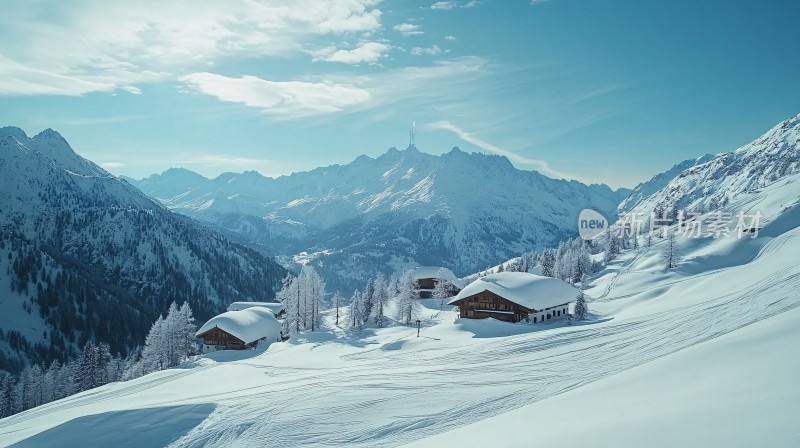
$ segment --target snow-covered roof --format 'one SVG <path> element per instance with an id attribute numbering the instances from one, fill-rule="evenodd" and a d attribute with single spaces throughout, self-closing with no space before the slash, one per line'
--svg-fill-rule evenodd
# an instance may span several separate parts
<path id="1" fill-rule="evenodd" d="M 277 340 L 280 336 L 282 326 L 273 313 L 269 309 L 261 307 L 253 307 L 238 311 L 229 311 L 216 316 L 212 318 L 201 327 L 196 333 L 196 338 L 216 327 L 232 335 L 241 340 L 246 344 L 251 343 L 263 338 L 267 338 L 267 340 Z"/>
<path id="2" fill-rule="evenodd" d="M 433 266 L 419 266 L 412 269 L 411 277 L 415 280 L 431 278 L 438 279 L 443 279 L 457 286 L 462 286 L 460 281 L 451 270 L 443 267 Z"/>
<path id="3" fill-rule="evenodd" d="M 538 310 L 555 306 L 574 301 L 579 293 L 578 289 L 559 279 L 520 272 L 500 272 L 477 279 L 461 290 L 459 294 L 450 300 L 449 304 L 453 304 L 466 298 L 485 291 L 489 291 L 526 308 L 533 310 Z"/>
<path id="4" fill-rule="evenodd" d="M 240 311 L 248 308 L 255 307 L 261 307 L 266 308 L 273 312 L 276 316 L 283 311 L 285 311 L 285 307 L 283 303 L 275 302 L 233 302 L 228 306 L 227 311 Z"/>

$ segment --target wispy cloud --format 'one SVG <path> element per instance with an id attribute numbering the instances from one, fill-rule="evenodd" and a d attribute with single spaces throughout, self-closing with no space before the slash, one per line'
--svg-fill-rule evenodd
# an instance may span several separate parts
<path id="1" fill-rule="evenodd" d="M 250 0 L 171 2 L 143 0 L 133 5 L 123 2 L 96 2 L 89 0 L 76 0 L 68 4 L 55 2 L 46 8 L 34 7 L 28 2 L 13 2 L 4 5 L 0 20 L 0 38 L 5 43 L 0 56 L 0 95 L 81 95 L 92 92 L 111 92 L 120 89 L 139 94 L 138 84 L 174 79 L 198 66 L 216 63 L 223 58 L 280 55 L 303 51 L 306 40 L 326 36 L 337 41 L 347 34 L 359 34 L 380 29 L 381 12 L 376 6 L 379 0 L 296 0 L 289 2 L 255 2 Z"/>
<path id="2" fill-rule="evenodd" d="M 575 177 L 551 168 L 547 162 L 541 160 L 528 158 L 485 141 L 464 130 L 448 121 L 439 121 L 427 125 L 431 129 L 439 129 L 449 131 L 453 133 L 463 140 L 489 152 L 507 157 L 511 161 L 522 165 L 529 166 L 548 176 L 559 178 L 573 178 Z"/>
<path id="3" fill-rule="evenodd" d="M 456 39 L 456 37 L 452 35 L 448 35 L 443 38 L 448 41 L 455 41 Z"/>
<path id="4" fill-rule="evenodd" d="M 409 23 L 403 23 L 396 25 L 392 28 L 396 31 L 399 32 L 404 36 L 409 36 L 420 35 L 425 34 L 418 25 L 413 24 Z"/>
<path id="5" fill-rule="evenodd" d="M 287 118 L 301 117 L 335 112 L 370 101 L 371 95 L 369 91 L 349 84 L 326 81 L 314 82 L 292 81 L 271 81 L 252 76 L 244 76 L 236 78 L 205 72 L 188 75 L 180 79 L 185 82 L 187 87 L 200 93 L 213 96 L 223 101 L 238 103 L 248 106 L 258 108 L 269 114 L 280 114 Z"/>
<path id="6" fill-rule="evenodd" d="M 472 0 L 462 4 L 456 1 L 439 1 L 431 4 L 429 8 L 433 10 L 437 10 L 444 11 L 451 10 L 459 8 L 474 8 L 484 3 L 480 0 Z"/>
<path id="7" fill-rule="evenodd" d="M 629 86 L 627 84 L 615 84 L 611 85 L 599 87 L 589 91 L 577 96 L 568 102 L 570 104 L 576 104 L 581 103 L 588 100 L 621 90 Z"/>
<path id="8" fill-rule="evenodd" d="M 458 3 L 455 1 L 440 1 L 433 3 L 430 7 L 430 9 L 435 10 L 449 10 L 454 9 L 458 7 Z"/>
<path id="9" fill-rule="evenodd" d="M 117 169 L 126 166 L 127 164 L 120 162 L 103 162 L 99 164 L 102 168 L 107 169 Z"/>
<path id="10" fill-rule="evenodd" d="M 349 50 L 330 48 L 317 52 L 317 56 L 314 60 L 321 60 L 331 62 L 338 62 L 350 64 L 366 63 L 373 64 L 377 63 L 381 58 L 385 57 L 392 47 L 389 44 L 377 42 L 365 42 L 353 49 Z"/>
<path id="11" fill-rule="evenodd" d="M 291 119 L 324 114 L 358 112 L 410 100 L 431 101 L 436 95 L 459 94 L 478 88 L 476 81 L 490 71 L 490 63 L 486 60 L 475 56 L 450 60 L 438 60 L 427 66 L 411 66 L 370 75 L 355 75 L 351 73 L 328 74 L 315 80 L 295 81 L 273 81 L 251 76 L 231 77 L 205 72 L 192 74 L 181 78 L 188 90 L 216 97 L 222 101 L 236 103 L 259 109 L 273 117 L 280 119 Z"/>
<path id="12" fill-rule="evenodd" d="M 433 45 L 432 47 L 413 47 L 410 53 L 413 55 L 436 55 L 441 54 L 443 50 L 437 45 Z"/>
<path id="13" fill-rule="evenodd" d="M 222 154 L 208 153 L 202 154 L 186 153 L 164 163 L 168 166 L 175 166 L 186 167 L 210 178 L 216 177 L 223 172 L 232 172 L 255 171 L 267 177 L 276 177 L 292 173 L 302 169 L 284 160 L 279 160 L 244 156 L 232 154 Z"/>

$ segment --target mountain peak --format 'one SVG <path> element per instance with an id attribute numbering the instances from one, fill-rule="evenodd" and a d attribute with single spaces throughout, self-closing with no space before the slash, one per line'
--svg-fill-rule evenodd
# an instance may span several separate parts
<path id="1" fill-rule="evenodd" d="M 32 138 L 35 139 L 46 139 L 62 141 L 66 143 L 66 141 L 61 134 L 51 128 L 47 128 L 39 133 Z"/>
<path id="2" fill-rule="evenodd" d="M 11 126 L 7 126 L 9 127 L 4 127 L 0 128 L 0 139 L 7 136 L 11 136 L 15 138 L 19 142 L 23 142 L 28 140 L 29 138 L 25 132 L 21 129 L 17 127 Z"/>

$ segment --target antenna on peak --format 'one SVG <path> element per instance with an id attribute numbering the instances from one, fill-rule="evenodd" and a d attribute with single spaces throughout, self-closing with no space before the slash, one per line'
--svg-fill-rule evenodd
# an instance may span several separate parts
<path id="1" fill-rule="evenodd" d="M 415 137 L 416 133 L 415 128 L 415 121 L 412 121 L 411 127 L 409 132 L 410 138 L 409 148 L 410 147 L 415 147 Z"/>

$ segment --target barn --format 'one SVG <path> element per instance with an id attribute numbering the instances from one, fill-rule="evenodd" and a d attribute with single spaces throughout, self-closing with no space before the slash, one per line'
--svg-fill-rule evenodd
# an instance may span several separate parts
<path id="1" fill-rule="evenodd" d="M 580 291 L 571 285 L 558 279 L 520 272 L 502 272 L 479 278 L 468 285 L 448 303 L 459 307 L 460 318 L 484 319 L 489 317 L 509 322 L 529 321 L 534 322 L 543 322 L 568 316 L 569 304 L 576 299 Z"/>
<path id="2" fill-rule="evenodd" d="M 431 298 L 438 283 L 445 280 L 447 286 L 447 296 L 455 296 L 460 290 L 462 285 L 460 281 L 451 270 L 443 267 L 433 266 L 419 266 L 412 269 L 411 275 L 416 284 L 420 298 Z"/>
<path id="3" fill-rule="evenodd" d="M 263 340 L 272 342 L 281 340 L 282 325 L 268 308 L 261 307 L 252 307 L 237 311 L 229 311 L 213 317 L 198 330 L 195 336 L 203 341 L 203 353 L 211 352 L 219 350 L 241 350 L 254 347 L 258 341 Z"/>

